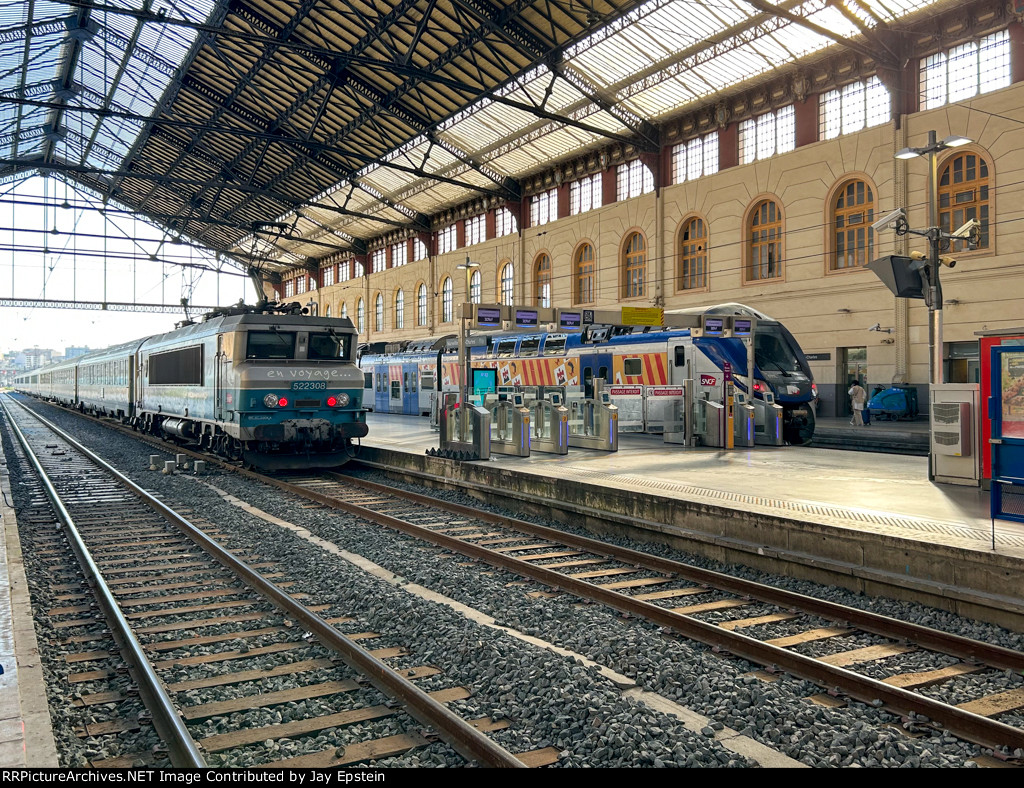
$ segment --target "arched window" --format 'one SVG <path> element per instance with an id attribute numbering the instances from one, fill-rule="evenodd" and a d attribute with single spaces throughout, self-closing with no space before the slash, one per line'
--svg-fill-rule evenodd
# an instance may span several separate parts
<path id="1" fill-rule="evenodd" d="M 348 318 L 347 303 L 343 302 L 341 305 L 341 309 L 340 316 L 343 318 Z"/>
<path id="2" fill-rule="evenodd" d="M 749 229 L 751 242 L 749 264 L 747 268 L 747 281 L 753 281 L 782 278 L 782 243 L 783 224 L 781 211 L 774 200 L 766 199 L 758 203 L 750 214 Z"/>
<path id="3" fill-rule="evenodd" d="M 427 323 L 427 290 L 425 284 L 421 283 L 417 290 L 417 326 L 425 326 Z"/>
<path id="4" fill-rule="evenodd" d="M 442 322 L 452 322 L 453 318 L 453 285 L 451 277 L 446 277 L 443 282 L 442 287 Z"/>
<path id="5" fill-rule="evenodd" d="M 830 266 L 830 270 L 843 270 L 864 266 L 874 258 L 874 231 L 871 226 L 874 221 L 874 196 L 870 185 L 861 180 L 851 180 L 842 186 L 833 201 L 832 208 L 833 242 L 834 252 Z"/>
<path id="6" fill-rule="evenodd" d="M 550 257 L 546 254 L 542 254 L 538 256 L 535 265 L 535 274 L 536 290 L 535 292 L 536 304 L 543 307 L 550 307 L 551 303 L 551 262 Z"/>
<path id="7" fill-rule="evenodd" d="M 479 270 L 474 270 L 471 276 L 470 283 L 470 303 L 477 304 L 481 303 L 481 287 L 482 277 Z"/>
<path id="8" fill-rule="evenodd" d="M 395 310 L 394 329 L 404 329 L 404 291 L 399 289 L 395 296 Z"/>
<path id="9" fill-rule="evenodd" d="M 514 301 L 514 265 L 510 262 L 502 266 L 500 277 L 500 303 L 511 306 Z"/>
<path id="10" fill-rule="evenodd" d="M 593 303 L 595 298 L 594 246 L 586 242 L 577 251 L 574 258 L 575 280 L 575 303 Z"/>
<path id="11" fill-rule="evenodd" d="M 630 298 L 645 296 L 646 272 L 647 256 L 644 236 L 638 232 L 633 232 L 627 238 L 624 246 L 623 267 L 623 298 Z"/>
<path id="12" fill-rule="evenodd" d="M 357 329 L 359 333 L 364 333 L 365 329 L 365 315 L 364 300 L 360 297 L 357 304 Z"/>
<path id="13" fill-rule="evenodd" d="M 325 317 L 330 318 L 331 316 L 331 307 L 329 303 L 325 308 Z"/>
<path id="14" fill-rule="evenodd" d="M 379 332 L 383 331 L 384 323 L 384 305 L 382 293 L 378 293 L 375 300 L 375 331 Z"/>
<path id="15" fill-rule="evenodd" d="M 692 217 L 684 223 L 680 231 L 677 245 L 678 253 L 677 290 L 691 290 L 707 288 L 707 227 L 702 217 Z"/>
<path id="16" fill-rule="evenodd" d="M 979 221 L 981 225 L 978 248 L 988 248 L 990 243 L 989 235 L 990 219 L 989 186 L 989 166 L 985 158 L 975 152 L 963 152 L 952 156 L 943 166 L 939 175 L 938 199 L 939 203 L 939 221 L 941 229 L 947 233 L 956 230 L 972 218 Z M 954 240 L 950 251 L 960 251 L 966 248 L 967 240 Z"/>

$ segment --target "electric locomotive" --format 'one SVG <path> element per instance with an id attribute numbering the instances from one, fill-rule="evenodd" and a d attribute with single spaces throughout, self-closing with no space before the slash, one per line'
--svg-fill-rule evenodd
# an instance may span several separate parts
<path id="1" fill-rule="evenodd" d="M 200 322 L 184 324 L 172 331 L 92 353 L 18 377 L 17 389 L 82 410 L 117 417 L 139 429 L 180 444 L 204 448 L 225 457 L 270 470 L 338 466 L 350 459 L 352 442 L 368 434 L 362 402 L 362 374 L 354 363 L 356 331 L 348 318 L 304 317 L 300 306 L 271 304 L 252 309 L 240 307 L 209 314 Z"/>

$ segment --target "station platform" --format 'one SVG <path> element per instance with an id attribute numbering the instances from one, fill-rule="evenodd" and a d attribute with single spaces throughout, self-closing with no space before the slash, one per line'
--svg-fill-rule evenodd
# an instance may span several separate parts
<path id="1" fill-rule="evenodd" d="M 817 448 L 835 448 L 852 451 L 879 452 L 927 457 L 929 450 L 929 422 L 925 416 L 912 420 L 888 421 L 873 420 L 868 426 L 854 426 L 847 417 L 817 417 L 813 444 Z"/>
<path id="2" fill-rule="evenodd" d="M 528 458 L 494 455 L 490 461 L 460 462 L 426 456 L 426 449 L 438 447 L 438 435 L 426 418 L 372 413 L 368 415 L 369 432 L 357 459 L 415 470 L 440 472 L 466 483 L 500 489 L 523 501 L 524 508 L 543 496 L 570 503 L 588 525 L 606 512 L 612 519 L 657 533 L 681 547 L 725 561 L 919 601 L 1024 631 L 1024 524 L 989 520 L 989 494 L 979 488 L 930 483 L 927 458 L 810 447 L 758 447 L 747 449 L 688 448 L 664 444 L 660 436 L 620 433 L 617 453 L 572 449 L 564 456 L 534 453 Z M 847 429 L 883 435 L 883 426 L 851 427 Z"/>

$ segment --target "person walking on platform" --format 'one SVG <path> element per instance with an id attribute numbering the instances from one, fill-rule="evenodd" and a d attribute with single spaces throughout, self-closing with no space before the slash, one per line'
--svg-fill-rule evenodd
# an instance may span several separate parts
<path id="1" fill-rule="evenodd" d="M 867 397 L 867 392 L 860 384 L 858 380 L 855 379 L 851 381 L 851 386 L 848 392 L 851 399 L 853 413 L 851 421 L 851 424 L 857 426 L 864 426 L 863 413 Z"/>

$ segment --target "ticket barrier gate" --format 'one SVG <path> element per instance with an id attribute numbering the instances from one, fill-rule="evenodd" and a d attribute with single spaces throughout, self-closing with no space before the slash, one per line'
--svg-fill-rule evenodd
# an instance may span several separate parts
<path id="1" fill-rule="evenodd" d="M 530 410 L 523 406 L 522 394 L 515 394 L 509 399 L 487 395 L 484 405 L 490 414 L 490 451 L 496 453 L 522 457 L 528 457 L 531 451 L 530 418 Z"/>
<path id="2" fill-rule="evenodd" d="M 700 399 L 695 401 L 695 416 L 694 434 L 700 438 L 702 445 L 711 447 L 728 448 L 727 431 L 728 420 L 726 406 L 722 403 L 706 399 Z"/>
<path id="3" fill-rule="evenodd" d="M 569 410 L 561 404 L 561 395 L 552 392 L 549 399 L 538 399 L 528 404 L 533 415 L 530 438 L 531 451 L 566 455 L 569 449 L 568 434 L 568 420 Z"/>
<path id="4" fill-rule="evenodd" d="M 733 421 L 734 433 L 734 448 L 749 448 L 755 445 L 756 428 L 755 419 L 755 407 L 747 402 L 744 393 L 736 392 L 734 396 Z"/>
<path id="5" fill-rule="evenodd" d="M 682 382 L 683 396 L 671 398 L 664 411 L 663 430 L 663 442 L 669 444 L 678 444 L 690 447 L 696 444 L 695 425 L 696 420 L 692 415 L 695 410 L 695 402 L 693 398 L 693 379 L 687 379 Z"/>
<path id="6" fill-rule="evenodd" d="M 427 450 L 428 455 L 460 460 L 488 460 L 491 452 L 491 414 L 487 409 L 471 405 L 467 407 L 465 415 L 465 434 L 462 430 L 462 414 L 459 403 L 451 401 L 439 412 L 440 447 Z"/>
<path id="7" fill-rule="evenodd" d="M 610 398 L 607 392 L 601 392 L 599 399 L 583 398 L 570 400 L 568 410 L 568 446 L 575 448 L 583 448 L 607 451 L 618 451 L 618 408 L 610 403 Z"/>
<path id="8" fill-rule="evenodd" d="M 755 443 L 764 445 L 779 446 L 784 445 L 783 436 L 783 408 L 770 399 L 771 394 L 768 401 L 754 400 L 755 414 Z"/>
<path id="9" fill-rule="evenodd" d="M 449 392 L 433 392 L 430 396 L 431 409 L 430 420 L 430 425 L 432 429 L 440 429 L 441 414 L 444 409 L 453 405 L 458 401 L 459 396 L 458 392 L 447 391 Z"/>

